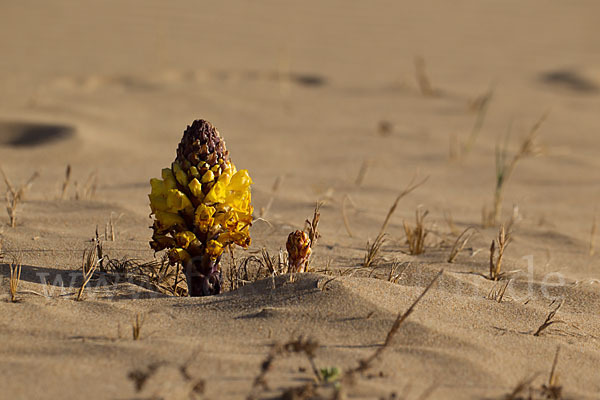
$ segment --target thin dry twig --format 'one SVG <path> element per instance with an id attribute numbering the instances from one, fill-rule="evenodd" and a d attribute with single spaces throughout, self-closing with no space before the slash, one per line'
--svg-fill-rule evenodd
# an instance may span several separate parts
<path id="1" fill-rule="evenodd" d="M 554 324 L 561 323 L 565 323 L 564 321 L 560 320 L 556 320 L 554 319 L 557 313 L 563 305 L 564 301 L 561 301 L 558 305 L 554 310 L 550 311 L 543 324 L 539 326 L 539 327 L 533 335 L 534 336 L 540 336 L 543 332 L 545 330 L 549 327 Z"/>
<path id="2" fill-rule="evenodd" d="M 434 97 L 438 95 L 438 91 L 434 90 L 432 86 L 426 70 L 426 66 L 424 58 L 420 56 L 416 56 L 414 60 L 416 78 L 421 94 L 426 97 Z"/>
<path id="3" fill-rule="evenodd" d="M 464 248 L 473 235 L 477 232 L 474 227 L 470 226 L 465 229 L 457 238 L 454 243 L 447 260 L 448 263 L 453 263 L 458 255 Z"/>
<path id="4" fill-rule="evenodd" d="M 412 313 L 417 305 L 423 298 L 443 273 L 441 269 L 436 276 L 432 280 L 418 297 L 404 313 L 399 313 L 388 333 L 384 342 L 373 354 L 366 358 L 359 361 L 359 365 L 356 367 L 347 371 L 342 379 L 352 381 L 354 376 L 358 373 L 362 373 L 369 369 L 375 361 L 381 357 L 383 353 L 389 346 L 402 324 Z"/>
<path id="5" fill-rule="evenodd" d="M 512 279 L 510 279 L 505 282 L 507 283 L 502 284 L 499 282 L 495 282 L 487 296 L 487 299 L 491 300 L 496 301 L 499 303 L 501 303 L 504 297 L 506 291 L 508 287 L 512 281 Z"/>
<path id="6" fill-rule="evenodd" d="M 365 159 L 362 163 L 356 178 L 355 183 L 356 186 L 361 186 L 366 176 L 368 170 L 371 164 L 370 160 Z"/>
<path id="7" fill-rule="evenodd" d="M 391 217 L 395 211 L 400 200 L 425 183 L 426 183 L 430 176 L 428 176 L 416 183 L 414 183 L 415 179 L 414 177 L 404 190 L 398 195 L 393 204 L 390 208 L 382 226 L 380 230 L 379 234 L 382 235 L 386 232 Z"/>

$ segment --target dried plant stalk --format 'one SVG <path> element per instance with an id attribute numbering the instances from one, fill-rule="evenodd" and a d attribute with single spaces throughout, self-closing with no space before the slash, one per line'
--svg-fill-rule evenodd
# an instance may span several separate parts
<path id="1" fill-rule="evenodd" d="M 342 201 L 341 207 L 342 215 L 343 220 L 345 228 L 350 238 L 354 237 L 353 233 L 350 227 L 349 220 L 347 216 L 346 207 L 346 202 L 351 201 L 348 195 L 345 195 Z"/>
<path id="2" fill-rule="evenodd" d="M 9 287 L 11 302 L 17 302 L 17 292 L 20 281 L 22 266 L 22 264 L 20 256 L 17 256 L 10 265 L 10 282 Z"/>
<path id="3" fill-rule="evenodd" d="M 501 270 L 504 252 L 505 252 L 506 248 L 510 242 L 510 235 L 506 233 L 504 225 L 501 225 L 499 231 L 497 240 L 492 240 L 490 250 L 490 279 L 495 281 L 501 279 Z M 498 250 L 498 254 L 495 258 L 496 248 Z"/>
<path id="4" fill-rule="evenodd" d="M 404 229 L 407 243 L 409 247 L 409 254 L 414 255 L 418 255 L 424 253 L 425 249 L 425 240 L 428 234 L 428 232 L 424 225 L 424 218 L 428 215 L 428 211 L 422 211 L 418 208 L 416 211 L 416 223 L 415 227 L 411 227 L 405 222 L 403 222 Z"/>
<path id="5" fill-rule="evenodd" d="M 508 287 L 512 281 L 512 279 L 508 279 L 505 284 L 499 284 L 499 282 L 496 282 L 493 286 L 488 294 L 487 298 L 490 300 L 496 301 L 499 303 L 501 303 L 504 297 L 506 291 Z"/>
<path id="6" fill-rule="evenodd" d="M 82 284 L 78 292 L 76 299 L 77 301 L 81 301 L 86 286 L 94 274 L 98 266 L 100 261 L 98 257 L 98 252 L 96 244 L 88 250 L 84 250 L 82 258 L 82 275 L 83 279 Z"/>
<path id="7" fill-rule="evenodd" d="M 370 166 L 370 161 L 365 159 L 362 163 L 356 178 L 355 183 L 356 186 L 361 186 L 366 176 L 368 170 Z"/>
<path id="8" fill-rule="evenodd" d="M 458 255 L 464 248 L 476 231 L 473 227 L 467 227 L 457 238 L 454 243 L 447 260 L 448 263 L 453 263 Z"/>
<path id="9" fill-rule="evenodd" d="M 536 336 L 540 336 L 544 330 L 551 326 L 551 325 L 559 323 L 564 323 L 564 321 L 560 320 L 556 320 L 555 317 L 557 313 L 563 305 L 564 301 L 561 301 L 554 310 L 550 311 L 544 322 L 541 324 L 533 335 Z"/>
<path id="10" fill-rule="evenodd" d="M 140 340 L 142 327 L 145 321 L 145 316 L 140 318 L 140 313 L 136 314 L 136 315 L 135 319 L 132 324 L 132 337 L 134 341 Z"/>
<path id="11" fill-rule="evenodd" d="M 65 179 L 62 186 L 61 197 L 59 198 L 64 199 L 66 196 L 67 190 L 70 183 L 71 176 L 71 172 L 72 172 L 70 164 L 66 167 L 65 175 Z"/>
<path id="12" fill-rule="evenodd" d="M 378 263 L 380 259 L 379 254 L 381 248 L 385 241 L 385 234 L 380 233 L 371 244 L 368 240 L 367 245 L 366 252 L 363 263 L 363 268 L 368 268 L 375 267 Z"/>
<path id="13" fill-rule="evenodd" d="M 416 78 L 421 94 L 426 97 L 433 97 L 437 95 L 437 92 L 433 89 L 429 78 L 427 74 L 425 61 L 424 58 L 419 56 L 420 57 L 415 57 L 414 64 L 415 62 L 415 70 Z"/>

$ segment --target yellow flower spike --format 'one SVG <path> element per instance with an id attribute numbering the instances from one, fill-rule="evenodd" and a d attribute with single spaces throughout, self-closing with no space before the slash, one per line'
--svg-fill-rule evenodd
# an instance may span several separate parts
<path id="1" fill-rule="evenodd" d="M 223 287 L 220 260 L 226 247 L 236 245 L 246 248 L 251 244 L 249 229 L 252 223 L 252 212 L 250 188 L 252 181 L 247 170 L 238 171 L 231 161 L 224 141 L 215 127 L 206 120 L 197 120 L 187 127 L 177 149 L 177 155 L 170 168 L 166 168 L 161 172 L 162 179 L 151 180 L 150 206 L 154 215 L 153 236 L 149 246 L 156 251 L 167 249 L 170 263 L 185 264 L 188 291 L 191 296 L 211 295 L 220 293 Z"/>
<path id="2" fill-rule="evenodd" d="M 214 221 L 213 216 L 215 212 L 215 208 L 208 206 L 205 204 L 200 204 L 197 208 L 195 214 L 194 223 L 202 232 L 206 232 L 213 225 Z"/>
<path id="3" fill-rule="evenodd" d="M 162 171 L 162 176 L 166 190 L 174 189 L 178 187 L 177 186 L 176 180 L 171 169 L 165 167 Z"/>
<path id="4" fill-rule="evenodd" d="M 215 259 L 219 257 L 222 254 L 223 250 L 223 245 L 217 241 L 215 240 L 211 240 L 207 243 L 206 248 L 206 252 L 210 257 L 211 259 Z"/>
<path id="5" fill-rule="evenodd" d="M 214 173 L 213 171 L 209 170 L 202 176 L 201 181 L 202 183 L 206 183 L 214 181 L 215 178 Z"/>
<path id="6" fill-rule="evenodd" d="M 193 196 L 197 199 L 201 201 L 204 197 L 204 193 L 202 191 L 202 186 L 198 179 L 194 178 L 195 179 L 192 179 L 188 185 L 189 188 Z"/>
<path id="7" fill-rule="evenodd" d="M 175 241 L 178 246 L 184 249 L 186 249 L 195 239 L 196 241 L 196 237 L 194 233 L 189 231 L 185 231 L 183 232 L 179 232 L 175 234 Z"/>
<path id="8" fill-rule="evenodd" d="M 186 209 L 194 209 L 192 204 L 185 194 L 178 190 L 174 189 L 169 191 L 167 197 L 167 201 L 168 211 L 175 212 L 180 211 Z"/>
<path id="9" fill-rule="evenodd" d="M 170 263 L 173 265 L 177 263 L 185 264 L 189 262 L 191 258 L 190 254 L 185 250 L 184 249 L 175 247 L 171 249 L 167 252 Z"/>
<path id="10" fill-rule="evenodd" d="M 186 224 L 183 218 L 177 214 L 163 211 L 156 211 L 155 214 L 156 222 L 158 226 L 159 231 L 165 231 L 170 229 L 175 226 L 182 227 Z"/>

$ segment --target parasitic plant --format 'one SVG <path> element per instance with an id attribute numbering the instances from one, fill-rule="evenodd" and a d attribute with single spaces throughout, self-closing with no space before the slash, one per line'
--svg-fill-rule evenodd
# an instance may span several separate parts
<path id="1" fill-rule="evenodd" d="M 178 148 L 176 158 L 170 168 L 162 169 L 162 179 L 151 179 L 150 205 L 154 219 L 153 227 L 154 232 L 150 246 L 156 251 L 167 249 L 170 264 L 183 266 L 190 296 L 211 295 L 221 293 L 222 279 L 220 262 L 223 251 L 234 244 L 247 249 L 250 243 L 249 227 L 252 223 L 252 212 L 250 186 L 252 182 L 247 170 L 237 170 L 231 161 L 224 142 L 216 128 L 210 122 L 203 120 L 196 120 L 185 131 Z"/>

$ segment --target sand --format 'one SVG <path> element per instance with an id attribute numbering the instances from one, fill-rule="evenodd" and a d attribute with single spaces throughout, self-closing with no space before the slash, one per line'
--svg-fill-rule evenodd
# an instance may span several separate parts
<path id="1" fill-rule="evenodd" d="M 556 368 L 565 398 L 600 399 L 600 237 L 594 255 L 590 255 L 590 235 L 600 196 L 600 96 L 599 2 L 592 1 L 513 1 L 341 2 L 179 2 L 59 1 L 4 1 L 0 15 L 0 161 L 15 186 L 40 172 L 19 208 L 16 227 L 10 228 L 7 214 L 0 215 L 4 262 L 0 267 L 0 397 L 8 399 L 58 398 L 75 399 L 188 398 L 193 385 L 204 380 L 204 399 L 245 399 L 272 345 L 304 337 L 318 342 L 315 365 L 348 371 L 381 346 L 398 313 L 405 311 L 440 269 L 443 275 L 400 328 L 380 359 L 353 383 L 342 383 L 345 396 L 358 398 L 501 399 L 530 376 L 535 389 L 547 383 L 557 347 L 561 348 Z M 151 261 L 148 182 L 172 161 L 185 126 L 200 117 L 217 125 L 237 166 L 251 171 L 255 212 L 270 205 L 263 219 L 254 223 L 250 250 L 235 252 L 239 260 L 264 248 L 276 255 L 291 231 L 302 228 L 318 200 L 323 200 L 320 228 L 322 236 L 313 251 L 312 273 L 261 280 L 211 298 L 170 297 L 134 283 L 103 284 L 99 274 L 92 279 L 81 302 L 72 300 L 79 284 L 82 252 L 113 215 L 116 238 L 103 243 L 107 256 Z M 513 278 L 502 303 L 486 298 L 495 283 L 488 279 L 490 242 L 497 236 L 498 225 L 482 228 L 482 206 L 491 206 L 495 181 L 495 150 L 509 132 L 508 158 L 543 114 L 547 114 L 538 134 L 539 154 L 521 159 L 505 187 L 501 222 L 518 212 L 502 267 Z M 270 389 L 255 392 L 258 398 L 271 398 L 314 379 L 307 358 L 297 355 L 276 360 L 266 378 Z M 401 200 L 392 216 L 376 270 L 361 269 L 367 241 L 373 242 L 395 198 L 415 176 L 429 181 Z M 423 255 L 408 255 L 402 222 L 413 224 L 416 207 L 426 210 L 427 246 Z M 24 264 L 16 304 L 8 300 L 8 262 L 19 253 Z M 445 262 L 456 235 L 471 225 L 478 231 L 452 264 Z M 466 143 L 478 118 L 484 120 L 470 152 L 451 160 L 452 143 Z M 421 89 L 415 76 L 415 58 L 423 58 L 431 93 Z M 532 335 L 561 301 L 555 323 L 538 336 Z M 386 280 L 395 262 L 406 267 L 395 284 Z M 132 340 L 132 322 L 138 314 L 143 320 L 140 340 Z M 72 168 L 71 182 L 61 200 L 66 165 Z M 138 392 L 132 378 L 153 370 Z M 493 93 L 485 111 L 474 101 L 489 92 Z M 367 166 L 361 185 L 355 183 L 364 162 Z M 352 236 L 343 225 L 344 206 Z"/>

